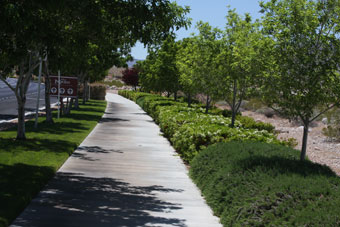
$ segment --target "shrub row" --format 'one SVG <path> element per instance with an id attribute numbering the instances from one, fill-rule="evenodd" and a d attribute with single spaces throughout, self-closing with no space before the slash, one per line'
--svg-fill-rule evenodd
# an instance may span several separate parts
<path id="1" fill-rule="evenodd" d="M 285 144 L 285 142 L 279 141 L 272 132 L 274 128 L 272 125 L 259 122 L 255 122 L 252 118 L 239 116 L 236 121 L 234 128 L 230 128 L 231 119 L 223 116 L 221 110 L 219 115 L 217 110 L 213 110 L 214 114 L 206 114 L 200 104 L 194 104 L 191 108 L 187 107 L 186 103 L 181 102 L 177 102 L 171 99 L 157 95 L 153 95 L 148 93 L 135 92 L 131 91 L 120 91 L 119 94 L 128 98 L 138 103 L 159 125 L 165 136 L 171 141 L 173 146 L 185 161 L 190 162 L 197 154 L 201 150 L 212 144 L 220 142 L 235 141 L 245 141 L 247 140 L 278 144 Z"/>
<path id="2" fill-rule="evenodd" d="M 299 162 L 299 152 L 290 148 L 277 145 L 254 142 L 230 142 L 212 145 L 199 153 L 191 163 L 190 175 L 201 190 L 207 201 L 224 226 L 340 226 L 340 179 L 327 167 L 307 161 Z"/>

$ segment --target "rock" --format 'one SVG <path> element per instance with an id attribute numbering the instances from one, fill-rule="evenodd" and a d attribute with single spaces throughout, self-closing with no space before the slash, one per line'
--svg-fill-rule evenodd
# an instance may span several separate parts
<path id="1" fill-rule="evenodd" d="M 242 100 L 240 106 L 240 108 L 246 109 L 246 107 L 249 102 L 250 101 L 244 100 Z"/>
<path id="2" fill-rule="evenodd" d="M 310 123 L 309 127 L 313 127 L 311 128 L 316 127 L 318 126 L 318 123 L 315 121 L 314 121 Z"/>
<path id="3" fill-rule="evenodd" d="M 327 124 L 328 123 L 328 119 L 325 117 L 326 118 L 322 118 L 322 122 L 323 124 Z"/>
<path id="4" fill-rule="evenodd" d="M 266 117 L 271 118 L 274 116 L 275 112 L 273 109 L 266 107 L 264 108 L 262 108 L 255 111 L 258 113 L 260 113 L 265 115 Z"/>

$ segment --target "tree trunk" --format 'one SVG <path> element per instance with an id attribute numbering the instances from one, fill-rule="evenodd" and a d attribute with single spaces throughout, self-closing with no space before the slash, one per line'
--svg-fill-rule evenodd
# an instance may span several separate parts
<path id="1" fill-rule="evenodd" d="M 232 119 L 230 127 L 233 128 L 234 128 L 236 115 L 236 103 L 237 87 L 237 82 L 238 81 L 234 80 L 233 87 L 233 93 L 232 104 L 231 108 L 232 112 Z"/>
<path id="2" fill-rule="evenodd" d="M 210 103 L 210 99 L 209 95 L 207 95 L 206 102 L 206 108 L 205 113 L 207 114 L 209 110 Z"/>
<path id="3" fill-rule="evenodd" d="M 62 116 L 65 112 L 65 108 L 63 100 L 64 98 L 61 97 L 60 100 L 60 115 Z"/>
<path id="4" fill-rule="evenodd" d="M 80 89 L 80 85 L 78 81 L 77 88 L 77 92 L 75 100 L 74 108 L 77 110 L 79 109 L 79 100 L 78 93 Z M 79 79 L 79 76 L 78 77 Z"/>
<path id="5" fill-rule="evenodd" d="M 78 95 L 75 99 L 74 109 L 75 108 L 77 111 L 79 108 L 79 100 Z"/>
<path id="6" fill-rule="evenodd" d="M 26 139 L 25 132 L 25 106 L 26 98 L 25 96 L 23 97 L 19 97 L 20 100 L 17 100 L 18 108 L 18 122 L 17 135 L 16 140 L 24 140 Z"/>
<path id="7" fill-rule="evenodd" d="M 167 92 L 167 98 L 169 98 L 171 94 L 170 92 Z"/>
<path id="8" fill-rule="evenodd" d="M 174 94 L 174 100 L 177 101 L 177 91 L 175 91 Z"/>
<path id="9" fill-rule="evenodd" d="M 73 107 L 74 98 L 71 98 L 70 102 L 68 103 L 67 108 L 65 114 L 70 114 L 71 113 L 72 105 Z"/>
<path id="10" fill-rule="evenodd" d="M 188 103 L 188 107 L 191 107 L 191 100 L 192 102 L 191 98 L 191 94 L 189 94 L 187 95 Z"/>
<path id="11" fill-rule="evenodd" d="M 83 85 L 83 97 L 82 104 L 85 105 L 86 101 L 87 88 L 87 84 L 85 79 L 84 78 Z"/>
<path id="12" fill-rule="evenodd" d="M 86 102 L 89 101 L 90 97 L 91 83 L 90 85 L 89 81 L 88 79 L 86 83 L 87 84 L 87 88 L 86 92 L 87 90 L 86 95 Z"/>
<path id="13" fill-rule="evenodd" d="M 302 147 L 300 156 L 300 160 L 303 161 L 305 160 L 306 153 L 307 147 L 307 140 L 308 136 L 309 124 L 311 122 L 304 122 L 303 137 L 302 143 Z"/>

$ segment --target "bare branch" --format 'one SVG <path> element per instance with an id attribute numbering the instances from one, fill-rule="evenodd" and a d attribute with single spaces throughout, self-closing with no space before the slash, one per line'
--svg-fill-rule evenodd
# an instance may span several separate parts
<path id="1" fill-rule="evenodd" d="M 10 84 L 9 84 L 4 76 L 0 74 L 0 79 L 14 92 L 15 92 L 15 88 Z"/>
<path id="2" fill-rule="evenodd" d="M 335 103 L 329 106 L 324 110 L 322 111 L 310 120 L 310 122 L 314 121 L 316 119 L 324 113 L 331 109 L 340 103 L 338 102 L 336 103 Z"/>

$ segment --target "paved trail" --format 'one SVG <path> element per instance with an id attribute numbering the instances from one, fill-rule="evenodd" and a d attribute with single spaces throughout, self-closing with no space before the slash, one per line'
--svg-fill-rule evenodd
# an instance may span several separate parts
<path id="1" fill-rule="evenodd" d="M 96 226 L 126 226 L 130 227 L 143 226 L 177 226 L 208 227 L 220 226 L 218 218 L 214 217 L 210 209 L 205 203 L 198 190 L 189 178 L 186 168 L 166 139 L 160 135 L 160 129 L 145 112 L 133 102 L 114 94 L 107 94 L 108 106 L 103 118 L 91 133 L 69 159 L 65 163 L 58 172 L 56 176 L 15 221 L 12 226 Z"/>

